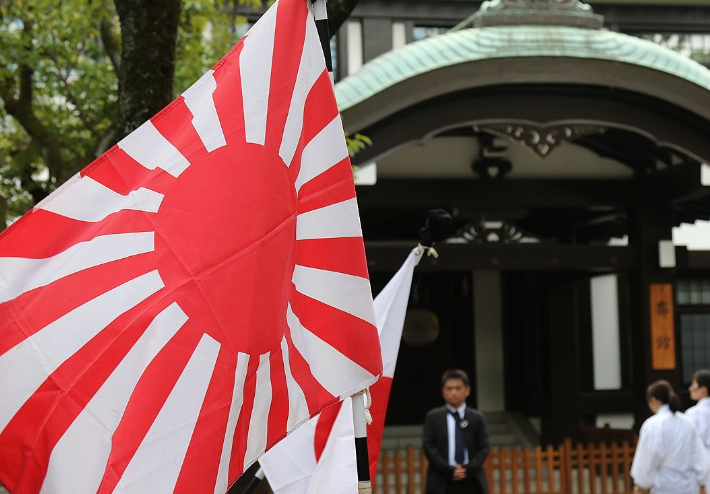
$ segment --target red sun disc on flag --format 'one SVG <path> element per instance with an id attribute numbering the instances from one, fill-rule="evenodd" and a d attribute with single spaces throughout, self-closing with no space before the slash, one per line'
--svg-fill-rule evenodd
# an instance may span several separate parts
<path id="1" fill-rule="evenodd" d="M 262 453 L 300 423 L 329 404 L 374 382 L 382 369 L 351 170 L 333 92 L 313 20 L 302 0 L 279 0 L 225 58 L 178 99 L 56 191 L 0 237 L 0 479 L 13 493 L 140 492 L 222 492 Z"/>

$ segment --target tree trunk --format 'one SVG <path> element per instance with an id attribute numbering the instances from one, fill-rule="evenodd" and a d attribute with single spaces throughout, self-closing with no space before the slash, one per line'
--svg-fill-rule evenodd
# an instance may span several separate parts
<path id="1" fill-rule="evenodd" d="M 328 19 L 328 23 L 331 37 L 334 36 L 339 29 L 344 23 L 357 5 L 359 0 L 327 0 Z"/>
<path id="2" fill-rule="evenodd" d="M 7 203 L 5 197 L 0 196 L 0 233 L 7 227 Z"/>
<path id="3" fill-rule="evenodd" d="M 116 129 L 115 140 L 120 140 L 171 102 L 173 98 L 173 80 L 175 68 L 176 42 L 181 9 L 181 0 L 157 0 L 150 2 L 143 0 L 113 0 L 121 23 L 122 48 L 118 74 L 119 86 L 119 111 Z"/>

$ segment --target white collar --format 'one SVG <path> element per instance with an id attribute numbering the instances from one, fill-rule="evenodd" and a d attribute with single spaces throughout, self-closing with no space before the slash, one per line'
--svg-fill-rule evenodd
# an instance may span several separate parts
<path id="1" fill-rule="evenodd" d="M 450 412 L 457 412 L 461 417 L 462 413 L 465 413 L 466 407 L 466 403 L 464 402 L 460 407 L 456 408 L 455 408 L 447 403 L 445 406 Z"/>
<path id="2" fill-rule="evenodd" d="M 703 397 L 705 398 L 701 398 L 697 403 L 697 406 L 706 407 L 710 407 L 710 397 Z"/>
<path id="3" fill-rule="evenodd" d="M 668 404 L 663 404 L 659 409 L 657 412 L 658 415 L 663 414 L 672 414 L 672 412 Z"/>

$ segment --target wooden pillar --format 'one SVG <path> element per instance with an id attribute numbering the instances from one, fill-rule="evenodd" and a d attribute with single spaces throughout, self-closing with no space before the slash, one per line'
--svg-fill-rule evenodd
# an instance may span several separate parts
<path id="1" fill-rule="evenodd" d="M 580 414 L 579 397 L 580 391 L 579 368 L 580 362 L 578 338 L 578 288 L 577 283 L 572 276 L 559 274 L 549 278 L 547 305 L 548 321 L 548 360 L 549 375 L 548 380 L 548 404 L 543 410 L 543 433 L 545 442 L 556 445 L 561 444 L 565 438 L 576 437 L 579 425 Z"/>
<path id="2" fill-rule="evenodd" d="M 676 274 L 674 267 L 661 268 L 659 262 L 659 241 L 671 240 L 673 223 L 670 204 L 663 197 L 662 193 L 648 179 L 640 178 L 634 181 L 635 204 L 629 212 L 630 227 L 629 244 L 633 247 L 636 257 L 636 266 L 629 275 L 629 288 L 631 335 L 631 345 L 633 377 L 635 426 L 639 427 L 650 414 L 646 404 L 645 391 L 648 384 L 659 379 L 667 379 L 677 392 L 681 384 L 679 366 L 676 360 L 677 336 L 675 329 L 674 290 Z"/>
<path id="3" fill-rule="evenodd" d="M 499 271 L 488 270 L 473 272 L 473 291 L 475 346 L 477 408 L 484 412 L 499 412 L 505 410 L 504 350 L 503 338 L 501 300 L 501 280 Z"/>
<path id="4" fill-rule="evenodd" d="M 392 50 L 392 35 L 391 31 L 392 21 L 388 18 L 377 18 L 365 17 L 363 20 L 363 44 L 364 62 L 367 62 L 391 50 Z"/>

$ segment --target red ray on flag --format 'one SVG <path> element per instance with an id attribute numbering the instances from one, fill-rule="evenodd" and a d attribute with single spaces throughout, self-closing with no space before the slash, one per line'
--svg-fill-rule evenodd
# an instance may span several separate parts
<path id="1" fill-rule="evenodd" d="M 179 98 L 57 190 L 0 236 L 0 480 L 12 493 L 223 492 L 268 448 L 321 409 L 371 384 L 383 372 L 351 169 L 340 119 L 313 18 L 304 0 L 279 0 L 228 55 Z"/>
<path id="2" fill-rule="evenodd" d="M 356 453 L 352 445 L 355 440 L 351 400 L 345 400 L 329 407 L 263 456 L 259 462 L 274 494 L 358 494 L 357 460 Z M 387 408 L 397 360 L 414 270 L 424 252 L 424 248 L 419 246 L 411 252 L 401 267 L 374 300 L 374 304 L 383 362 L 383 373 L 379 381 L 370 387 L 372 423 L 368 426 L 367 437 L 370 477 L 375 480 Z"/>

